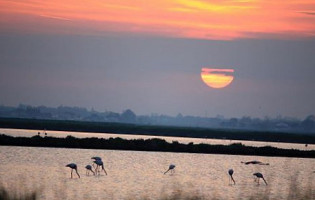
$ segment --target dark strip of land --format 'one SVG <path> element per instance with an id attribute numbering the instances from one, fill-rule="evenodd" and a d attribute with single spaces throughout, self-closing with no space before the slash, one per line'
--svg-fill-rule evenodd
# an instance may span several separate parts
<path id="1" fill-rule="evenodd" d="M 287 157 L 292 157 L 315 158 L 315 151 L 305 151 L 290 149 L 281 149 L 269 146 L 263 147 L 253 147 L 245 146 L 240 143 L 226 145 L 192 144 L 194 143 L 182 144 L 176 141 L 169 143 L 162 139 L 138 139 L 128 140 L 120 138 L 111 138 L 107 139 L 101 138 L 76 138 L 72 136 L 67 136 L 66 138 L 42 137 L 37 135 L 32 137 L 15 137 L 2 134 L 0 137 L 0 145 L 13 146 L 51 147 L 73 148 L 90 149 L 99 149 L 122 150 L 147 151 L 166 152 L 179 152 L 196 153 L 219 154 L 242 155 L 268 156 Z"/>
<path id="2" fill-rule="evenodd" d="M 218 129 L 183 127 L 161 126 L 142 125 L 130 124 L 116 123 L 96 122 L 74 121 L 48 120 L 31 119 L 9 118 L 0 118 L 0 128 L 34 129 L 39 130 L 75 131 L 82 132 L 116 133 L 119 134 L 130 134 L 143 135 L 164 136 L 183 137 L 200 138 L 226 139 L 235 140 L 251 140 L 258 141 L 281 142 L 294 143 L 311 144 L 315 144 L 315 133 L 311 134 L 294 133 L 272 132 L 249 131 L 243 130 L 230 130 Z"/>

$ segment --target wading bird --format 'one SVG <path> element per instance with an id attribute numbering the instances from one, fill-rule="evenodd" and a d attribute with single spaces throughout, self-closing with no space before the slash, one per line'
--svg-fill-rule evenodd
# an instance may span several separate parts
<path id="1" fill-rule="evenodd" d="M 71 168 L 71 179 L 72 177 L 73 170 L 75 170 L 79 178 L 80 178 L 80 176 L 77 170 L 77 166 L 75 163 L 71 163 L 65 166 Z"/>
<path id="2" fill-rule="evenodd" d="M 255 182 L 257 181 L 258 185 L 259 183 L 259 179 L 262 178 L 267 186 L 267 183 L 262 174 L 258 172 L 253 174 L 255 177 L 256 175 Z"/>
<path id="3" fill-rule="evenodd" d="M 102 160 L 101 157 L 96 157 L 98 156 L 95 157 L 91 157 L 91 159 L 95 160 L 93 162 L 97 160 L 101 160 L 100 161 Z M 96 167 L 94 166 L 94 162 L 92 165 L 95 170 L 96 170 Z"/>
<path id="4" fill-rule="evenodd" d="M 173 164 L 171 164 L 170 166 L 169 164 L 169 169 L 165 172 L 163 173 L 165 174 L 169 171 L 171 170 L 172 173 L 176 172 L 175 171 L 175 167 L 177 167 Z"/>
<path id="5" fill-rule="evenodd" d="M 235 186 L 235 181 L 232 175 L 233 175 L 234 172 L 233 169 L 229 169 L 228 172 L 229 176 L 230 174 L 229 180 L 229 185 L 231 181 L 230 180 L 232 180 Z"/>
<path id="6" fill-rule="evenodd" d="M 242 161 L 240 162 L 246 165 L 251 164 L 266 165 L 269 165 L 269 163 L 264 163 L 259 161 L 253 160 L 255 161 L 250 161 L 244 162 Z"/>
<path id="7" fill-rule="evenodd" d="M 104 167 L 104 165 L 102 161 L 103 160 L 94 160 L 96 161 L 92 161 L 98 166 L 96 166 L 95 173 L 96 175 L 98 173 L 100 176 L 100 169 L 98 168 L 102 167 L 102 169 L 105 173 L 107 176 L 107 173 Z"/>
<path id="8" fill-rule="evenodd" d="M 90 165 L 86 165 L 85 169 L 86 167 L 86 175 L 89 175 L 89 171 L 90 171 L 94 174 L 92 175 L 95 175 L 95 173 L 92 169 L 92 166 Z"/>

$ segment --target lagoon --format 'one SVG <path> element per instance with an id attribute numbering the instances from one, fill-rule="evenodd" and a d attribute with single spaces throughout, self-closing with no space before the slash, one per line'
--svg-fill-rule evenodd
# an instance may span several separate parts
<path id="1" fill-rule="evenodd" d="M 188 195 L 194 194 L 202 196 L 206 199 L 245 199 L 257 195 L 266 194 L 272 199 L 286 199 L 292 189 L 292 184 L 296 184 L 299 191 L 304 192 L 311 191 L 311 199 L 314 199 L 315 173 L 314 174 L 315 159 L 267 157 L 259 156 L 241 156 L 202 154 L 179 153 L 126 151 L 55 148 L 0 146 L 0 182 L 10 191 L 38 191 L 39 199 L 156 199 L 170 195 L 175 192 L 182 192 Z M 99 156 L 103 158 L 108 175 L 92 176 L 86 176 L 84 166 L 91 163 L 91 156 Z M 81 178 L 70 178 L 70 169 L 64 166 L 72 162 L 77 163 Z M 264 174 L 269 186 L 263 184 L 257 185 L 252 174 L 259 171 Z M 270 164 L 269 166 L 263 165 L 245 165 L 240 162 L 250 160 L 259 160 Z M 230 186 L 227 169 L 233 168 L 236 185 Z M 163 174 L 171 163 L 176 164 L 176 170 L 174 174 Z"/>

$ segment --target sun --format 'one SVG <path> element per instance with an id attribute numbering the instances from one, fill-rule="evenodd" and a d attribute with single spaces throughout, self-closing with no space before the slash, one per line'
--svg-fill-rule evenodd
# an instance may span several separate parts
<path id="1" fill-rule="evenodd" d="M 219 89 L 224 88 L 227 86 L 233 81 L 234 77 L 232 74 L 234 71 L 234 69 L 222 69 L 206 68 L 202 68 L 201 71 L 201 78 L 205 84 L 212 88 Z"/>

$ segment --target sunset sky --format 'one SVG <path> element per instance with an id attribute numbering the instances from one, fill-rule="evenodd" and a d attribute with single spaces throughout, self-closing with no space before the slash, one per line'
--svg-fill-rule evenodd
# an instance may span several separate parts
<path id="1" fill-rule="evenodd" d="M 153 1 L 133 0 L 88 0 L 84 1 L 62 0 L 47 1 L 29 0 L 0 0 L 0 89 L 1 93 L 0 104 L 16 106 L 20 103 L 35 105 L 57 106 L 62 105 L 86 107 L 102 111 L 108 110 L 119 112 L 129 108 L 137 114 L 149 114 L 153 113 L 175 115 L 180 113 L 184 115 L 207 116 L 223 115 L 227 117 L 256 116 L 260 117 L 281 115 L 303 118 L 310 114 L 315 114 L 315 0 L 309 0 L 164 0 Z M 234 81 L 225 88 L 219 89 L 208 87 L 201 79 L 201 68 L 233 69 Z"/>

